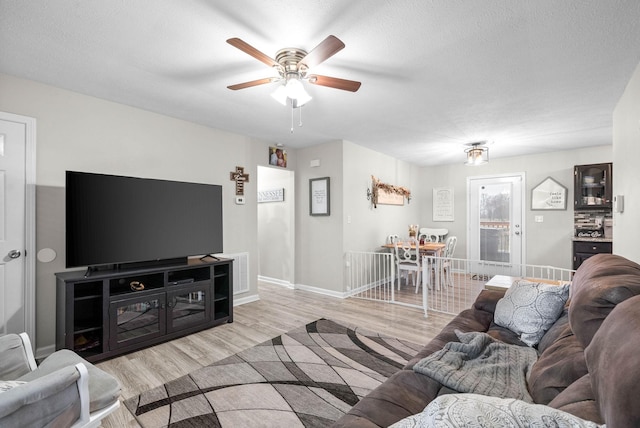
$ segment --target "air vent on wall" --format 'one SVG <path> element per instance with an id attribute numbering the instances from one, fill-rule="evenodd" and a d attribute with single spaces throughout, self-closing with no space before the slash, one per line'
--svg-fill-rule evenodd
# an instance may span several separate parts
<path id="1" fill-rule="evenodd" d="M 249 291 L 249 269 L 248 264 L 249 255 L 248 251 L 243 253 L 231 254 L 224 254 L 223 256 L 234 260 L 233 267 L 233 293 L 234 295 L 247 292 Z"/>

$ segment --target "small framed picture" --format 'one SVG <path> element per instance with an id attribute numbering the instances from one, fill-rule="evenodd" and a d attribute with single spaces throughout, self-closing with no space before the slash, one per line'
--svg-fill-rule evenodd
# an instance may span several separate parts
<path id="1" fill-rule="evenodd" d="M 309 196 L 310 216 L 330 216 L 330 178 L 328 177 L 309 179 Z"/>
<path id="2" fill-rule="evenodd" d="M 269 164 L 275 166 L 286 168 L 287 164 L 287 156 L 286 152 L 283 148 L 279 147 L 269 147 Z"/>

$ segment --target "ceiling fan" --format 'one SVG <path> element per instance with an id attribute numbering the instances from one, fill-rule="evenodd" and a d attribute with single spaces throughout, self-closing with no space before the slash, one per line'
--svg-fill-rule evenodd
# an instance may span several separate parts
<path id="1" fill-rule="evenodd" d="M 300 107 L 312 98 L 303 89 L 302 81 L 306 81 L 312 84 L 354 92 L 360 88 L 361 82 L 314 74 L 308 74 L 308 70 L 323 62 L 345 47 L 344 43 L 335 36 L 330 35 L 311 51 L 307 52 L 299 48 L 286 48 L 278 51 L 273 59 L 237 37 L 226 40 L 229 44 L 273 68 L 278 72 L 278 77 L 269 77 L 228 86 L 232 91 L 275 82 L 282 83 L 271 96 L 286 106 L 289 99 L 293 108 Z"/>

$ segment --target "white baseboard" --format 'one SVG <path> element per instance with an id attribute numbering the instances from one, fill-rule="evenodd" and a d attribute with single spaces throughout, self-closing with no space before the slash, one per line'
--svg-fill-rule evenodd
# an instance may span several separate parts
<path id="1" fill-rule="evenodd" d="M 255 294 L 256 295 L 251 295 L 246 297 L 240 298 L 234 298 L 233 301 L 233 307 L 253 302 L 260 300 L 259 295 Z"/>
<path id="2" fill-rule="evenodd" d="M 271 284 L 285 287 L 291 289 L 298 289 L 316 293 L 333 297 L 341 298 L 343 299 L 349 297 L 350 293 L 339 292 L 328 290 L 322 288 L 310 286 L 302 284 L 293 284 L 288 281 L 283 280 L 264 276 L 258 276 L 258 281 L 266 282 Z"/>
<path id="3" fill-rule="evenodd" d="M 292 284 L 288 281 L 280 279 L 274 278 L 258 275 L 257 279 L 260 281 L 268 283 L 275 285 L 282 286 L 290 289 L 294 289 L 295 288 L 293 284 Z"/>
<path id="4" fill-rule="evenodd" d="M 334 297 L 343 299 L 349 297 L 350 293 L 341 292 L 329 290 L 322 288 L 315 287 L 302 284 L 295 284 L 294 288 L 319 294 Z"/>

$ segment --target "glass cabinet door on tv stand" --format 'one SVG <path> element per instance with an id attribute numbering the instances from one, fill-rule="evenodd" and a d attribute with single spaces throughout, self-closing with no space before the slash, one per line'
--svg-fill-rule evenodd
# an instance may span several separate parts
<path id="1" fill-rule="evenodd" d="M 143 340 L 159 337 L 165 334 L 166 328 L 165 320 L 166 314 L 165 293 L 157 293 L 155 294 L 113 301 L 110 304 L 110 349 L 116 349 Z"/>
<path id="2" fill-rule="evenodd" d="M 210 284 L 204 284 L 167 292 L 167 329 L 169 332 L 184 329 L 196 325 L 209 322 L 211 319 L 211 310 L 212 306 L 210 302 L 211 296 L 211 288 Z"/>

